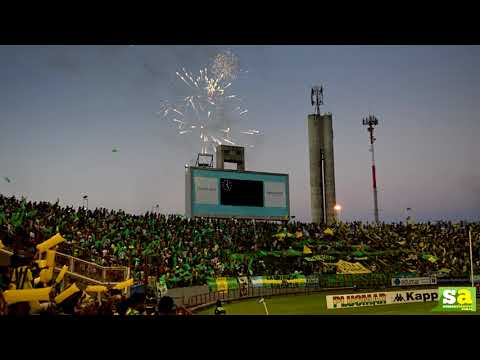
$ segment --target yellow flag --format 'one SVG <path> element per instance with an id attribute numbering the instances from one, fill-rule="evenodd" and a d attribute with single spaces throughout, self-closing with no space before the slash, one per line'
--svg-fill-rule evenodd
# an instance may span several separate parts
<path id="1" fill-rule="evenodd" d="M 133 279 L 131 278 L 123 282 L 116 284 L 112 289 L 121 290 L 133 285 Z"/>
<path id="2" fill-rule="evenodd" d="M 328 229 L 325 229 L 323 233 L 326 235 L 328 235 L 333 236 L 334 234 L 333 230 L 330 228 L 326 228 Z"/>
<path id="3" fill-rule="evenodd" d="M 303 252 L 303 254 L 311 254 L 312 252 L 310 248 L 308 246 L 304 245 Z"/>
<path id="4" fill-rule="evenodd" d="M 45 284 L 49 282 L 48 281 L 52 278 L 49 278 L 49 274 L 50 276 L 48 269 L 44 269 L 40 271 L 40 275 L 39 277 L 41 282 Z"/>
<path id="5" fill-rule="evenodd" d="M 85 290 L 88 294 L 88 292 L 93 292 L 97 293 L 102 292 L 106 292 L 108 290 L 106 286 L 98 285 L 88 285 Z"/>
<path id="6" fill-rule="evenodd" d="M 58 304 L 62 302 L 72 295 L 81 290 L 76 286 L 75 282 L 74 284 L 73 284 L 57 296 L 55 298 L 55 302 Z"/>
<path id="7" fill-rule="evenodd" d="M 220 277 L 216 278 L 217 291 L 227 291 L 228 289 L 228 285 L 227 278 L 225 277 Z"/>
<path id="8" fill-rule="evenodd" d="M 54 250 L 47 250 L 46 263 L 47 267 L 52 268 L 56 267 L 55 266 L 55 259 L 56 251 Z"/>
<path id="9" fill-rule="evenodd" d="M 36 247 L 39 252 L 42 253 L 51 248 L 65 241 L 65 239 L 58 233 L 49 239 L 43 242 Z"/>
<path id="10" fill-rule="evenodd" d="M 46 274 L 47 281 L 50 281 L 52 279 L 55 266 L 55 259 L 56 251 L 54 250 L 47 250 L 46 262 L 47 268 L 47 276 Z"/>
<path id="11" fill-rule="evenodd" d="M 63 279 L 68 269 L 67 265 L 64 265 L 61 270 L 56 279 L 56 283 L 59 284 Z"/>
<path id="12" fill-rule="evenodd" d="M 4 298 L 7 304 L 13 304 L 19 302 L 44 301 L 49 301 L 49 295 L 51 291 L 52 287 L 46 287 L 48 288 L 32 289 L 7 290 L 3 293 Z"/>
<path id="13" fill-rule="evenodd" d="M 40 269 L 42 269 L 46 267 L 47 267 L 47 260 L 35 260 L 35 261 Z"/>

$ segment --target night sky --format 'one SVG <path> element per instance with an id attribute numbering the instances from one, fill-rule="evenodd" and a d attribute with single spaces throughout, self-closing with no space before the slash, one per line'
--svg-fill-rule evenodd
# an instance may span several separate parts
<path id="1" fill-rule="evenodd" d="M 405 220 L 405 208 L 410 207 L 416 220 L 480 220 L 480 168 L 478 159 L 480 127 L 480 46 L 0 46 L 0 194 L 24 196 L 32 200 L 60 201 L 61 205 L 81 206 L 83 194 L 89 194 L 89 206 L 143 213 L 157 204 L 162 212 L 184 214 L 184 165 L 195 157 L 200 148 L 197 137 L 177 135 L 175 125 L 156 116 L 162 100 L 174 100 L 186 94 L 184 85 L 176 79 L 175 72 L 184 67 L 194 72 L 206 66 L 219 51 L 230 50 L 240 58 L 242 68 L 248 70 L 232 84 L 232 90 L 242 97 L 249 114 L 238 127 L 260 129 L 264 135 L 256 139 L 256 148 L 246 150 L 246 170 L 288 173 L 290 177 L 291 214 L 304 221 L 310 221 L 310 201 L 308 167 L 307 115 L 312 112 L 309 95 L 311 86 L 321 84 L 325 86 L 323 111 L 333 113 L 337 201 L 342 207 L 341 220 L 373 220 L 369 139 L 361 118 L 373 112 L 379 119 L 375 145 L 379 193 L 380 219 L 388 222 Z"/>

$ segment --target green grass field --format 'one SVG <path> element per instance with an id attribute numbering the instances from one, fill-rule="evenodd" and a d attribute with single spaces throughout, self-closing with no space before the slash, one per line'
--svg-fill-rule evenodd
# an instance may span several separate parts
<path id="1" fill-rule="evenodd" d="M 439 313 L 430 311 L 437 305 L 437 302 L 416 303 L 410 304 L 386 305 L 345 309 L 331 310 L 326 308 L 326 295 L 340 294 L 349 292 L 336 291 L 338 292 L 316 293 L 309 295 L 291 295 L 265 298 L 268 310 L 270 315 L 448 315 L 456 314 L 471 315 L 480 314 L 479 310 L 479 302 L 477 302 L 477 313 L 471 312 Z M 263 304 L 258 303 L 258 299 L 249 299 L 223 304 L 226 310 L 228 315 L 266 315 Z M 196 314 L 203 315 L 213 315 L 214 311 L 214 306 L 200 311 Z"/>

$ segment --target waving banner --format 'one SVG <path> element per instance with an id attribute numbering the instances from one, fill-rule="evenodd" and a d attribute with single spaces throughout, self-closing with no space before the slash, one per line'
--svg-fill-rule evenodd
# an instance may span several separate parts
<path id="1" fill-rule="evenodd" d="M 370 273 L 372 272 L 359 263 L 350 263 L 346 261 L 340 260 L 336 263 L 337 267 L 337 274 L 363 274 Z"/>
<path id="2" fill-rule="evenodd" d="M 294 287 L 301 286 L 305 286 L 307 281 L 304 275 L 295 275 L 290 275 L 268 276 L 261 276 L 251 277 L 250 280 L 253 287 L 262 287 L 266 288 L 275 287 L 282 287 L 282 286 L 286 287 L 290 286 Z"/>
<path id="3" fill-rule="evenodd" d="M 238 282 L 236 278 L 219 277 L 217 278 L 207 280 L 207 284 L 210 292 L 222 291 L 226 291 L 236 289 L 239 287 Z"/>

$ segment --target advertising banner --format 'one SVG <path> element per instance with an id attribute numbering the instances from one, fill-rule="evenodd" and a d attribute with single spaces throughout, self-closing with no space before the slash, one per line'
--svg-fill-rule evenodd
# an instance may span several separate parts
<path id="1" fill-rule="evenodd" d="M 387 292 L 375 292 L 373 293 L 347 294 L 337 295 L 330 295 L 326 296 L 327 309 L 336 309 L 357 307 L 368 306 L 387 305 Z"/>
<path id="2" fill-rule="evenodd" d="M 205 204 L 216 205 L 218 202 L 217 179 L 208 177 L 195 177 L 194 179 L 195 193 L 196 197 L 195 198 L 197 204 Z"/>
<path id="3" fill-rule="evenodd" d="M 265 188 L 265 192 L 264 199 L 266 207 L 277 207 L 284 208 L 287 206 L 286 201 L 286 184 L 282 182 L 270 182 L 266 181 L 264 184 Z"/>
<path id="4" fill-rule="evenodd" d="M 476 287 L 441 287 L 438 289 L 439 295 L 438 306 L 431 311 L 438 312 L 458 312 L 469 311 L 476 312 Z"/>
<path id="5" fill-rule="evenodd" d="M 387 303 L 390 304 L 408 303 L 421 302 L 438 301 L 438 288 L 433 288 L 431 289 L 427 289 L 410 291 L 406 291 L 390 292 L 387 296 Z"/>
<path id="6" fill-rule="evenodd" d="M 378 292 L 354 294 L 330 295 L 326 297 L 327 309 L 335 309 L 368 306 L 388 305 L 406 303 L 423 302 L 438 301 L 438 291 L 435 287 L 434 289 L 427 289 L 411 291 L 385 292 Z"/>
<path id="7" fill-rule="evenodd" d="M 432 276 L 430 277 L 407 277 L 409 278 L 401 277 L 396 277 L 392 278 L 392 286 L 409 286 L 430 285 L 435 285 L 437 284 L 437 280 L 436 276 Z"/>

